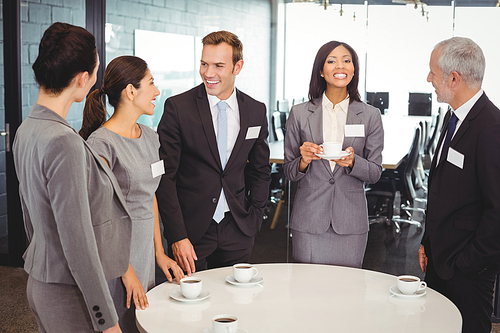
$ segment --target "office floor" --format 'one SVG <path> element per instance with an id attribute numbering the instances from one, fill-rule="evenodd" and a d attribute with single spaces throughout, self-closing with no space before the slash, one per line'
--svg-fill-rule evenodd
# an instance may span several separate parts
<path id="1" fill-rule="evenodd" d="M 417 253 L 421 235 L 414 226 L 406 225 L 402 226 L 401 233 L 396 234 L 392 225 L 380 224 L 371 224 L 363 268 L 396 275 L 403 274 L 411 274 L 422 276 L 418 264 L 418 258 Z M 26 273 L 20 268 L 0 267 L 0 333 L 34 333 L 38 331 L 35 320 L 28 306 L 25 292 L 27 277 Z M 287 242 L 289 242 L 287 226 L 287 211 L 286 207 L 281 213 L 275 229 L 271 230 L 270 226 L 274 211 L 274 207 L 270 207 L 269 218 L 265 220 L 261 231 L 256 237 L 254 249 L 250 261 L 254 263 L 285 262 L 293 262 L 291 255 L 287 257 Z M 493 324 L 492 333 L 500 333 L 500 324 Z M 291 252 L 291 241 L 288 245 Z M 158 281 L 162 280 L 158 273 Z"/>

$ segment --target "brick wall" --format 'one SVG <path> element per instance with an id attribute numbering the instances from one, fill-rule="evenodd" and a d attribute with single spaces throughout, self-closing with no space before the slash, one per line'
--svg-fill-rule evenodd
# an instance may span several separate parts
<path id="1" fill-rule="evenodd" d="M 28 115 L 32 105 L 36 102 L 38 91 L 38 87 L 35 81 L 33 73 L 32 66 L 38 55 L 38 46 L 44 31 L 54 22 L 63 22 L 85 27 L 85 0 L 29 0 L 21 2 L 21 43 L 22 85 L 22 99 L 23 119 Z M 71 107 L 67 117 L 68 122 L 76 129 L 81 128 L 81 120 L 84 102 L 80 103 L 76 103 Z"/>
<path id="2" fill-rule="evenodd" d="M 117 56 L 134 54 L 134 30 L 138 29 L 179 34 L 197 37 L 202 37 L 213 31 L 220 30 L 228 30 L 238 35 L 244 46 L 244 66 L 236 81 L 236 87 L 269 106 L 270 92 L 271 16 L 271 1 L 267 0 L 107 0 L 107 6 L 106 21 L 113 24 L 115 36 L 113 47 L 107 47 L 106 58 L 107 63 Z M 175 52 L 174 45 L 171 52 Z"/>

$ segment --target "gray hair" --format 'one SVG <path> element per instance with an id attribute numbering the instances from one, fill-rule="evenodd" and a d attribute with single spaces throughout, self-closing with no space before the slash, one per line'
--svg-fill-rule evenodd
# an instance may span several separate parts
<path id="1" fill-rule="evenodd" d="M 485 57 L 480 47 L 475 42 L 468 38 L 462 37 L 453 37 L 437 44 L 434 49 L 439 49 L 440 53 L 440 57 L 437 63 L 443 73 L 443 77 L 447 77 L 453 71 L 458 72 L 463 78 L 466 84 L 470 87 L 480 87 L 485 73 Z"/>

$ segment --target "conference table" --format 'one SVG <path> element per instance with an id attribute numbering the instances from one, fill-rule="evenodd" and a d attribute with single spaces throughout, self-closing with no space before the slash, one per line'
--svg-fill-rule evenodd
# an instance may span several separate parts
<path id="1" fill-rule="evenodd" d="M 461 315 L 454 304 L 436 291 L 427 288 L 424 296 L 399 297 L 390 292 L 390 288 L 396 284 L 396 276 L 373 271 L 335 266 L 303 264 L 260 264 L 254 266 L 259 270 L 254 282 L 246 286 L 230 284 L 226 280 L 232 281 L 232 267 L 222 268 L 197 272 L 192 275 L 202 279 L 204 293 L 210 292 L 210 296 L 204 300 L 189 303 L 175 300 L 168 296 L 172 293 L 179 293 L 179 284 L 166 282 L 155 287 L 147 293 L 149 307 L 145 310 L 136 310 L 136 321 L 140 332 L 157 333 L 211 333 L 211 318 L 220 314 L 230 314 L 239 317 L 239 333 L 245 332 L 252 333 L 355 332 L 388 333 L 395 332 L 418 333 L 461 333 Z"/>

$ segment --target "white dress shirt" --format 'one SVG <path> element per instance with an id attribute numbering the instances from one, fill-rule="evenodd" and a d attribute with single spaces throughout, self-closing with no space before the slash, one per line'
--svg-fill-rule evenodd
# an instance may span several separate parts
<path id="1" fill-rule="evenodd" d="M 236 89 L 234 89 L 230 97 L 225 101 L 227 105 L 226 109 L 227 119 L 227 160 L 229 160 L 230 156 L 235 144 L 238 135 L 240 130 L 240 120 L 239 109 L 237 100 L 236 95 Z M 221 100 L 217 97 L 212 95 L 207 94 L 211 112 L 212 116 L 213 124 L 216 135 L 218 135 L 218 121 L 219 109 L 217 105 Z M 224 204 L 224 212 L 229 211 L 229 208 L 223 191 L 221 191 L 219 201 L 222 201 Z"/>
<path id="2" fill-rule="evenodd" d="M 323 115 L 323 136 L 324 142 L 339 142 L 343 144 L 345 127 L 346 123 L 348 109 L 349 103 L 349 95 L 342 101 L 334 106 L 332 102 L 328 99 L 325 93 L 323 93 L 322 105 Z M 332 171 L 335 167 L 336 163 L 332 161 L 329 161 Z"/>
<path id="3" fill-rule="evenodd" d="M 459 128 L 466 117 L 479 98 L 481 97 L 483 93 L 483 89 L 480 89 L 474 96 L 456 110 L 453 110 L 450 105 L 452 114 L 454 113 L 457 117 L 458 119 L 455 130 L 452 137 L 453 140 L 454 135 L 458 132 Z M 437 161 L 439 162 L 440 154 L 441 156 L 442 147 L 444 140 L 443 141 L 443 142 L 439 148 L 439 151 L 437 157 Z M 448 130 L 446 129 L 442 129 L 446 131 Z"/>

